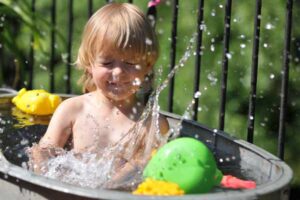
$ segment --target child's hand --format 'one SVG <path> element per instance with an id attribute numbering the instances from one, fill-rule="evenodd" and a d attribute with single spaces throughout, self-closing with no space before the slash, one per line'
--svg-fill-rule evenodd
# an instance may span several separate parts
<path id="1" fill-rule="evenodd" d="M 35 144 L 28 150 L 29 158 L 29 164 L 31 169 L 35 172 L 39 174 L 45 173 L 47 169 L 46 165 L 48 160 L 64 152 L 64 150 L 60 148 L 48 147 L 43 147 L 39 146 L 41 145 Z"/>
<path id="2" fill-rule="evenodd" d="M 138 159 L 133 159 L 129 161 L 123 159 L 113 171 L 115 172 L 113 173 L 111 178 L 105 186 L 105 188 L 112 189 L 117 189 L 115 188 L 122 189 L 131 190 L 135 187 L 134 183 L 138 184 L 141 180 L 141 174 L 145 165 L 145 161 Z"/>

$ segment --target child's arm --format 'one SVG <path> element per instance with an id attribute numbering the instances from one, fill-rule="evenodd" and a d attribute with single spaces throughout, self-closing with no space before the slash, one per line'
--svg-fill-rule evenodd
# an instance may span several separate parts
<path id="1" fill-rule="evenodd" d="M 63 102 L 59 105 L 52 117 L 47 130 L 45 134 L 41 139 L 38 145 L 34 145 L 31 149 L 31 161 L 33 165 L 33 170 L 38 173 L 42 172 L 43 163 L 49 159 L 49 158 L 59 154 L 58 148 L 63 148 L 71 134 L 72 130 L 72 126 L 74 117 L 76 115 L 77 111 L 75 103 L 72 99 L 68 99 Z"/>
<path id="2" fill-rule="evenodd" d="M 149 160 L 148 159 L 152 157 L 151 156 L 150 154 L 147 159 L 143 154 L 142 155 L 138 154 L 136 155 L 130 160 L 125 163 L 125 165 L 118 169 L 116 174 L 113 176 L 112 180 L 112 184 L 107 187 L 114 187 L 113 185 L 116 184 L 116 187 L 125 183 L 129 180 L 132 180 L 132 177 L 136 176 L 137 174 L 141 172 Z M 169 129 L 169 124 L 167 120 L 164 116 L 160 115 L 159 118 L 159 124 L 160 132 L 163 137 L 168 133 Z M 158 144 L 159 146 L 162 144 Z"/>

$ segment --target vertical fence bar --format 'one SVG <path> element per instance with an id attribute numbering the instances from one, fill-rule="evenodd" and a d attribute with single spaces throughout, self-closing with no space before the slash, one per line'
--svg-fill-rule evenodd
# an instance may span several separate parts
<path id="1" fill-rule="evenodd" d="M 73 0 L 69 0 L 68 3 L 68 33 L 67 50 L 68 55 L 67 60 L 67 66 L 66 83 L 66 93 L 71 93 L 71 67 L 72 49 L 72 42 L 73 24 Z"/>
<path id="2" fill-rule="evenodd" d="M 284 155 L 285 133 L 285 119 L 287 107 L 288 92 L 289 70 L 289 65 L 291 53 L 290 52 L 291 35 L 292 25 L 292 18 L 293 0 L 287 0 L 286 3 L 286 19 L 284 49 L 283 56 L 282 77 L 281 88 L 281 92 L 280 97 L 281 95 L 280 106 L 279 128 L 278 143 L 278 157 L 284 160 Z"/>
<path id="3" fill-rule="evenodd" d="M 176 54 L 176 50 L 177 34 L 177 28 L 178 10 L 179 4 L 178 0 L 173 0 L 172 17 L 172 24 L 171 41 L 170 60 L 170 70 L 171 72 L 175 65 Z M 175 76 L 171 79 L 169 88 L 168 105 L 168 110 L 169 112 L 173 112 L 173 104 L 174 88 Z"/>
<path id="4" fill-rule="evenodd" d="M 227 81 L 228 65 L 229 49 L 230 30 L 231 14 L 231 9 L 232 1 L 230 0 L 226 0 L 225 12 L 224 27 L 224 37 L 223 42 L 224 40 L 223 57 L 222 69 L 221 86 L 220 106 L 219 117 L 219 128 L 220 130 L 224 130 L 225 116 L 226 98 L 227 88 Z"/>
<path id="5" fill-rule="evenodd" d="M 0 86 L 1 88 L 4 81 L 4 74 L 5 70 L 4 67 L 5 69 L 4 59 L 0 59 L 0 69 L 1 69 L 0 73 L 1 75 L 0 80 L 3 80 L 2 84 L 0 81 Z M 0 58 L 4 58 L 5 57 L 4 52 L 4 47 L 1 43 L 0 46 Z M 2 27 L 0 27 L 0 34 L 2 30 L 1 31 Z"/>
<path id="6" fill-rule="evenodd" d="M 255 106 L 256 100 L 257 80 L 257 72 L 258 66 L 259 48 L 260 32 L 261 10 L 262 4 L 261 0 L 256 0 L 255 15 L 253 39 L 252 60 L 251 84 L 251 88 L 249 100 L 248 121 L 248 126 L 247 141 L 251 143 L 253 143 L 254 122 L 255 122 Z"/>
<path id="7" fill-rule="evenodd" d="M 195 68 L 194 87 L 194 94 L 199 91 L 200 85 L 201 67 L 202 51 L 201 53 L 202 42 L 202 38 L 203 30 L 202 26 L 204 22 L 203 20 L 204 10 L 203 11 L 204 5 L 204 0 L 199 0 L 198 3 L 198 8 L 197 27 L 197 36 L 196 53 Z M 199 102 L 199 98 L 196 98 L 194 95 L 194 100 L 195 102 L 193 106 L 193 120 L 197 121 L 198 109 Z"/>
<path id="8" fill-rule="evenodd" d="M 55 58 L 55 46 L 56 40 L 55 36 L 56 24 L 56 0 L 52 0 L 51 13 L 51 24 L 52 28 L 51 29 L 51 46 L 50 63 L 50 91 L 53 92 L 55 91 L 55 76 L 54 72 Z"/>
<path id="9" fill-rule="evenodd" d="M 157 14 L 156 6 L 152 6 L 148 7 L 147 13 L 147 17 L 150 23 L 153 28 L 154 29 L 155 29 Z"/>
<path id="10" fill-rule="evenodd" d="M 90 18 L 92 16 L 93 12 L 93 0 L 88 0 L 88 18 Z"/>
<path id="11" fill-rule="evenodd" d="M 31 89 L 33 88 L 33 82 L 34 66 L 34 36 L 33 34 L 31 35 L 30 44 L 29 61 L 28 60 L 29 70 L 29 77 L 28 88 Z M 31 3 L 31 9 L 33 20 L 34 22 L 35 18 L 35 0 L 32 0 Z"/>

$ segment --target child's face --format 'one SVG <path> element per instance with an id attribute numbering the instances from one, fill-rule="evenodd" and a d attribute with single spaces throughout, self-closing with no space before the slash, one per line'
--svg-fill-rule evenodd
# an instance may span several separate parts
<path id="1" fill-rule="evenodd" d="M 96 60 L 93 66 L 91 67 L 90 72 L 93 78 L 93 80 L 97 88 L 107 97 L 115 101 L 124 100 L 136 93 L 140 86 L 144 80 L 145 76 L 149 71 L 150 67 L 146 66 L 141 60 L 135 59 L 131 57 L 116 54 L 114 55 L 106 55 L 102 53 Z"/>

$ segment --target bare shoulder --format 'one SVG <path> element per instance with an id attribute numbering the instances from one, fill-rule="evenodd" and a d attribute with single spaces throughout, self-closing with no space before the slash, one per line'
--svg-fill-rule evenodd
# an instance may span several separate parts
<path id="1" fill-rule="evenodd" d="M 79 113 L 82 111 L 83 107 L 84 97 L 82 96 L 77 96 L 65 100 L 61 103 L 55 111 L 48 126 L 47 130 L 43 138 L 41 139 L 40 144 L 41 145 L 45 147 L 50 146 L 59 147 L 63 147 L 65 144 L 71 133 L 72 127 Z"/>
<path id="2" fill-rule="evenodd" d="M 72 112 L 82 109 L 84 102 L 84 100 L 85 96 L 83 95 L 79 95 L 81 96 L 77 96 L 69 98 L 65 100 L 59 105 L 58 109 L 64 110 L 68 110 Z"/>
<path id="3" fill-rule="evenodd" d="M 168 120 L 167 119 L 164 115 L 160 114 L 159 117 L 159 121 L 160 131 L 163 135 L 167 134 L 167 131 L 168 133 L 170 127 L 169 126 Z"/>

